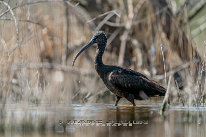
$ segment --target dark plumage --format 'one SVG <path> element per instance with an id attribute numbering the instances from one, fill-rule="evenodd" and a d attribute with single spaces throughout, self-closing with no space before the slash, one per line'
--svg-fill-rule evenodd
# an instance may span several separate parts
<path id="1" fill-rule="evenodd" d="M 157 96 L 155 95 L 163 96 L 165 95 L 166 89 L 156 82 L 152 80 L 150 80 L 145 76 L 142 74 L 138 72 L 136 72 L 130 69 L 127 69 L 116 66 L 104 65 L 102 61 L 102 57 L 106 46 L 107 40 L 105 33 L 101 31 L 98 31 L 93 37 L 89 43 L 87 44 L 78 52 L 73 61 L 72 64 L 73 65 L 78 56 L 86 49 L 95 43 L 97 43 L 97 50 L 95 60 L 95 68 L 97 72 L 109 90 L 115 94 L 117 98 L 116 101 L 115 105 L 116 107 L 119 101 L 122 97 L 126 98 L 129 101 L 135 106 L 134 98 L 135 99 L 142 100 L 152 96 Z"/>

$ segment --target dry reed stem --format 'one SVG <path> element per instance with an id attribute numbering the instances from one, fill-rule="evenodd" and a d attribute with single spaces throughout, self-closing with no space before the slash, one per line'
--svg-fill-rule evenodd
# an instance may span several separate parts
<path id="1" fill-rule="evenodd" d="M 175 83 L 177 87 L 178 92 L 177 90 L 178 97 L 183 106 L 184 106 L 184 102 L 180 93 L 179 85 L 178 84 L 176 80 L 175 79 Z"/>
<path id="2" fill-rule="evenodd" d="M 62 64 L 65 65 L 67 64 L 67 54 L 69 47 L 68 48 L 69 44 L 69 7 L 67 3 L 67 0 L 63 0 L 66 2 L 64 2 L 65 8 L 65 16 L 66 20 L 65 18 L 66 22 L 66 31 L 65 38 L 66 36 L 65 41 L 63 52 L 64 52 L 62 56 Z"/>
<path id="3" fill-rule="evenodd" d="M 92 19 L 87 21 L 87 23 L 90 23 L 99 18 L 112 13 L 119 17 L 121 16 L 117 13 L 117 11 L 116 10 L 113 10 L 106 12 L 97 16 L 97 17 L 92 18 Z"/>
<path id="4" fill-rule="evenodd" d="M 130 30 L 132 26 L 133 17 L 134 17 L 133 5 L 132 0 L 127 0 L 128 12 L 128 17 L 126 19 L 125 26 L 125 30 L 122 36 L 121 37 L 121 43 L 120 48 L 118 61 L 118 65 L 122 66 L 124 61 L 124 57 L 126 45 L 126 43 L 128 36 Z"/>
<path id="5" fill-rule="evenodd" d="M 108 45 L 113 41 L 120 32 L 122 30 L 119 28 L 117 28 L 111 35 L 108 39 L 107 42 Z"/>
<path id="6" fill-rule="evenodd" d="M 145 22 L 149 19 L 147 18 L 153 18 L 155 16 L 159 15 L 163 12 L 169 7 L 167 6 L 166 6 L 160 10 L 157 11 L 153 14 L 148 17 L 146 17 L 142 19 L 137 20 L 133 20 L 132 25 L 134 26 L 139 24 L 140 23 Z M 125 27 L 125 22 L 121 23 L 119 23 L 107 21 L 108 22 L 104 23 L 112 27 Z M 144 4 L 143 2 L 142 4 Z"/>
<path id="7" fill-rule="evenodd" d="M 176 72 L 180 71 L 189 67 L 191 66 L 189 65 L 199 62 L 199 60 L 192 60 L 192 61 L 185 63 L 184 64 L 179 66 L 174 69 L 169 71 L 168 73 L 167 71 L 167 76 L 171 76 Z M 165 74 L 163 75 L 157 75 L 153 77 L 156 79 L 164 79 L 165 78 Z"/>
<path id="8" fill-rule="evenodd" d="M 35 63 L 25 64 L 21 64 L 13 63 L 12 66 L 13 69 L 16 70 L 25 68 L 30 69 L 42 69 L 40 68 L 48 69 L 52 69 L 59 70 L 67 72 L 78 73 L 80 73 L 84 75 L 90 75 L 94 74 L 94 71 L 93 71 L 89 69 L 82 69 L 74 67 L 71 67 L 64 65 L 52 63 L 48 63 L 44 62 L 45 63 L 33 64 Z"/>
<path id="9" fill-rule="evenodd" d="M 101 28 L 105 23 L 105 22 L 111 18 L 111 17 L 115 15 L 115 13 L 114 12 L 110 12 L 98 25 L 94 31 L 95 32 L 101 29 Z"/>
<path id="10" fill-rule="evenodd" d="M 0 1 L 0 3 L 4 4 L 8 9 L 8 10 L 11 14 L 15 24 L 16 34 L 17 46 L 19 50 L 21 60 L 22 59 L 23 59 L 20 45 L 19 38 L 19 32 L 18 23 L 15 16 L 13 11 L 9 4 L 3 1 Z"/>
<path id="11" fill-rule="evenodd" d="M 38 26 L 45 28 L 43 27 L 47 27 L 42 24 L 41 23 L 30 20 L 18 19 L 16 19 L 16 21 L 20 22 L 24 22 L 31 23 L 36 25 L 40 25 Z M 0 20 L 7 21 L 15 21 L 14 19 L 8 18 L 0 18 Z"/>
<path id="12" fill-rule="evenodd" d="M 16 9 L 20 7 L 24 7 L 25 6 L 38 4 L 50 2 L 64 2 L 64 0 L 43 0 L 41 1 L 29 2 L 21 4 L 22 5 L 18 5 L 10 9 L 12 10 Z M 78 3 L 77 2 L 74 6 L 71 2 L 67 1 L 66 2 L 67 4 L 73 8 L 74 8 L 80 4 Z M 0 13 L 0 17 L 4 16 L 6 14 L 11 10 L 9 9 L 7 10 L 1 14 Z"/>
<path id="13" fill-rule="evenodd" d="M 164 54 L 163 47 L 161 43 L 161 46 L 160 46 L 163 60 L 164 65 L 165 79 L 165 83 L 167 86 L 167 77 L 166 66 Z"/>
<path id="14" fill-rule="evenodd" d="M 118 61 L 118 65 L 122 66 L 124 62 L 125 51 L 126 47 L 127 40 L 130 32 L 133 25 L 134 20 L 134 16 L 138 14 L 138 13 L 145 1 L 145 0 L 140 1 L 134 9 L 133 6 L 132 0 L 128 0 L 127 2 L 128 8 L 128 17 L 127 17 L 125 22 L 124 24 L 125 30 L 121 37 L 121 43 L 120 48 Z"/>

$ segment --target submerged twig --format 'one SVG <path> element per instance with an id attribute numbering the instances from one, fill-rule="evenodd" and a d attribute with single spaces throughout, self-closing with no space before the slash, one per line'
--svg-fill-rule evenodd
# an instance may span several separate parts
<path id="1" fill-rule="evenodd" d="M 166 93 L 161 107 L 160 113 L 161 115 L 164 114 L 165 111 L 168 103 L 169 102 L 170 88 L 171 77 L 170 75 L 169 79 Z"/>

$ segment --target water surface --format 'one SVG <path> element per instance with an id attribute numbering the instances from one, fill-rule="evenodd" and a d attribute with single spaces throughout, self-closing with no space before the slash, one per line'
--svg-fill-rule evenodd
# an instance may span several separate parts
<path id="1" fill-rule="evenodd" d="M 170 109 L 166 112 L 164 116 L 160 115 L 159 111 L 160 109 L 160 105 L 139 105 L 135 107 L 131 106 L 121 106 L 115 107 L 110 104 L 88 104 L 90 105 L 73 104 L 72 106 L 60 105 L 47 105 L 39 107 L 35 106 L 30 106 L 26 108 L 13 105 L 7 105 L 4 120 L 1 119 L 1 128 L 1 136 L 37 136 L 41 137 L 46 136 L 52 137 L 67 136 L 77 137 L 82 136 L 87 137 L 97 137 L 114 136 L 123 137 L 127 136 L 134 137 L 142 136 L 157 137 L 185 137 L 192 136 L 199 137 L 206 137 L 206 128 L 205 124 L 206 120 L 206 108 L 204 107 L 194 108 L 196 107 L 182 107 L 170 106 Z"/>

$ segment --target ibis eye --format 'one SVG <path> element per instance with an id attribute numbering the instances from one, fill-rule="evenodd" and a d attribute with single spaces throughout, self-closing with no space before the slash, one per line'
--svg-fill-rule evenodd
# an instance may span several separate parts
<path id="1" fill-rule="evenodd" d="M 98 37 L 94 37 L 93 39 L 96 43 L 98 41 Z"/>

